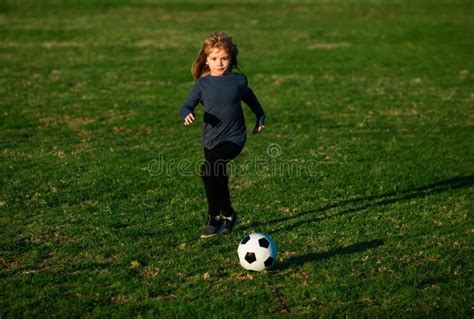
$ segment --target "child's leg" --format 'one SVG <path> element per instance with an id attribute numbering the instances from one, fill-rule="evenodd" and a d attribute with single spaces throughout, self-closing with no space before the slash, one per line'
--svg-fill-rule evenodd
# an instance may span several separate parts
<path id="1" fill-rule="evenodd" d="M 208 205 L 208 214 L 214 216 L 220 215 L 219 191 L 219 186 L 216 180 L 215 176 L 212 175 L 212 164 L 207 159 L 201 168 L 201 176 L 204 186 L 206 194 Z"/>
<path id="2" fill-rule="evenodd" d="M 209 215 L 201 233 L 201 238 L 206 238 L 216 236 L 221 230 L 224 224 L 220 217 L 219 198 L 219 194 L 218 185 L 215 178 L 212 173 L 212 159 L 207 159 L 201 168 L 201 176 L 205 187 L 206 195 L 208 203 L 208 213 Z"/>
<path id="3" fill-rule="evenodd" d="M 228 186 L 228 177 L 225 171 L 225 175 L 219 176 L 217 178 L 217 184 L 219 184 L 220 195 L 219 198 L 219 204 L 220 210 L 225 217 L 231 217 L 234 212 L 233 207 L 232 209 L 230 194 Z"/>
<path id="4" fill-rule="evenodd" d="M 234 211 L 231 204 L 231 199 L 228 185 L 229 179 L 227 171 L 227 163 L 236 157 L 242 151 L 242 147 L 238 145 L 228 142 L 224 142 L 221 144 L 221 157 L 215 166 L 216 170 L 216 182 L 218 186 L 219 192 L 219 202 L 220 210 L 225 217 L 229 217 L 233 215 Z"/>
<path id="5" fill-rule="evenodd" d="M 225 216 L 230 216 L 233 214 L 233 210 L 231 206 L 230 195 L 228 187 L 228 179 L 226 166 L 229 161 L 237 156 L 241 151 L 243 147 L 230 142 L 222 142 L 212 149 L 208 149 L 204 148 L 205 158 L 206 160 L 201 170 L 201 174 L 206 191 L 206 195 L 208 200 L 209 214 L 214 215 L 218 215 L 221 210 Z"/>

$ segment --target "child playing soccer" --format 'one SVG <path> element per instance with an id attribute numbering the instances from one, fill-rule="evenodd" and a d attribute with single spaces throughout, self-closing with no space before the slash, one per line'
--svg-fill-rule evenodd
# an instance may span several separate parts
<path id="1" fill-rule="evenodd" d="M 199 102 L 204 106 L 204 124 L 203 141 L 205 161 L 201 169 L 201 176 L 203 181 L 208 203 L 208 217 L 201 234 L 201 238 L 216 236 L 223 228 L 223 233 L 230 234 L 237 221 L 237 216 L 232 207 L 229 192 L 226 166 L 228 162 L 236 157 L 242 150 L 246 140 L 246 129 L 243 111 L 241 105 L 241 101 L 245 102 L 251 109 L 256 116 L 256 124 L 253 130 L 254 134 L 260 132 L 264 127 L 265 114 L 262 107 L 252 90 L 248 87 L 247 78 L 242 74 L 231 71 L 238 66 L 237 58 L 238 50 L 232 39 L 223 32 L 214 32 L 206 39 L 192 66 L 192 72 L 195 83 L 180 110 L 180 115 L 184 121 L 184 125 L 190 125 L 195 119 L 194 109 Z"/>

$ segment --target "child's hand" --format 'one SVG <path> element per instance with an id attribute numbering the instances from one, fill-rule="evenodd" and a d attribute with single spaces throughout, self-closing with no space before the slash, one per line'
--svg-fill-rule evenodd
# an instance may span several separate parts
<path id="1" fill-rule="evenodd" d="M 261 131 L 264 127 L 264 125 L 256 125 L 253 130 L 252 133 L 255 134 Z"/>
<path id="2" fill-rule="evenodd" d="M 184 125 L 188 125 L 192 123 L 195 119 L 195 117 L 193 113 L 189 113 L 185 118 L 184 121 Z"/>

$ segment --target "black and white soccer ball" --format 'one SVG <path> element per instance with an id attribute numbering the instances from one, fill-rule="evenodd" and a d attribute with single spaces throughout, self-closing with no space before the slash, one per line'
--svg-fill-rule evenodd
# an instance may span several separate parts
<path id="1" fill-rule="evenodd" d="M 262 233 L 252 233 L 241 240 L 237 251 L 241 266 L 247 270 L 256 271 L 262 271 L 273 266 L 277 257 L 277 249 L 275 244 L 271 237 Z"/>

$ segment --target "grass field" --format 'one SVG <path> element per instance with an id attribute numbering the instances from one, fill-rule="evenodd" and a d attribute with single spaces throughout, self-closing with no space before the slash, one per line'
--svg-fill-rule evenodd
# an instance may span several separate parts
<path id="1" fill-rule="evenodd" d="M 103 317 L 279 317 L 385 317 L 472 318 L 474 314 L 473 268 L 474 100 L 474 5 L 472 1 L 358 1 L 226 3 L 201 2 L 4 0 L 0 4 L 0 138 L 1 147 L 0 240 L 0 318 Z M 263 133 L 249 137 L 243 153 L 232 163 L 231 194 L 241 222 L 231 236 L 202 240 L 198 237 L 207 211 L 203 188 L 195 168 L 203 158 L 200 123 L 184 128 L 177 112 L 192 85 L 190 66 L 206 35 L 219 29 L 228 32 L 239 46 L 242 69 L 265 109 L 268 121 Z M 236 251 L 240 239 L 254 230 L 270 234 L 278 245 L 279 257 L 274 269 L 260 273 L 246 272 L 239 264 Z M 244 105 L 249 130 L 255 122 L 251 111 Z"/>

